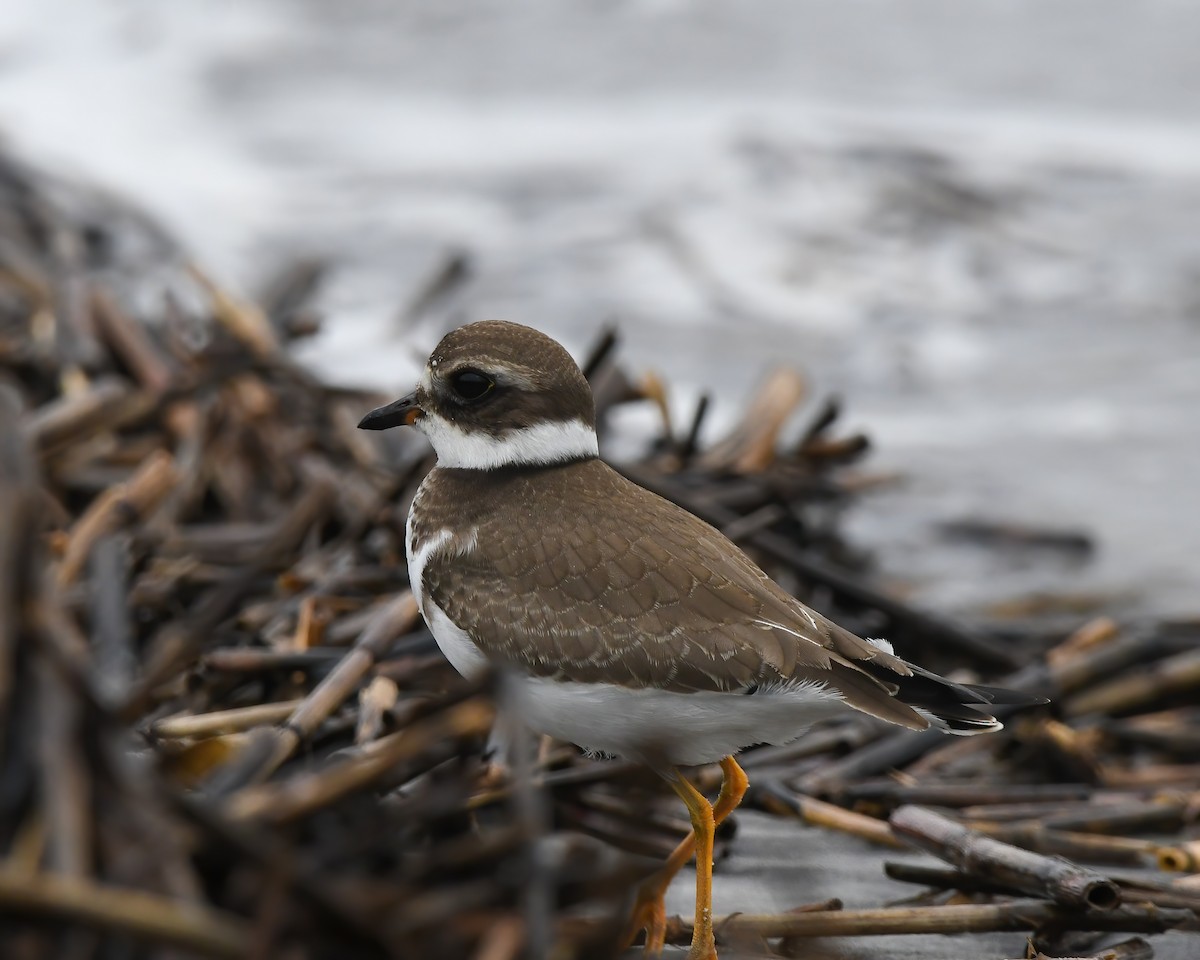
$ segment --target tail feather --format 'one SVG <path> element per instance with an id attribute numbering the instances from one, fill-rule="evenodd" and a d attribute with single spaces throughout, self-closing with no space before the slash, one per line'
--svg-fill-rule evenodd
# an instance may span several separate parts
<path id="1" fill-rule="evenodd" d="M 913 673 L 905 677 L 868 662 L 859 662 L 859 666 L 879 680 L 896 686 L 895 698 L 903 702 L 928 721 L 934 727 L 950 734 L 967 736 L 1003 729 L 1003 722 L 991 713 L 991 708 L 998 705 L 1011 709 L 1046 703 L 1044 698 L 1030 696 L 1020 692 L 992 686 L 956 683 L 913 664 L 905 663 Z"/>
<path id="2" fill-rule="evenodd" d="M 991 704 L 1018 707 L 1025 707 L 1041 705 L 1049 702 L 1046 698 L 1027 694 L 1022 692 L 994 686 L 970 684 L 964 686 L 974 694 L 982 698 Z"/>

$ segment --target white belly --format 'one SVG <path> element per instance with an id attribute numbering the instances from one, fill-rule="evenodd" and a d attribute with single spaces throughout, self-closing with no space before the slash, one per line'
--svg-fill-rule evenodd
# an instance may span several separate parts
<path id="1" fill-rule="evenodd" d="M 617 755 L 651 764 L 694 765 L 718 761 L 750 745 L 760 743 L 782 744 L 797 738 L 814 723 L 849 710 L 838 692 L 817 684 L 798 684 L 751 694 L 698 692 L 680 693 L 603 684 L 565 682 L 545 678 L 523 678 L 522 720 L 530 729 L 593 751 Z M 432 601 L 425 597 L 422 611 L 440 649 L 459 673 L 472 678 L 486 669 L 487 659 L 469 637 Z"/>
<path id="2" fill-rule="evenodd" d="M 816 722 L 849 711 L 839 694 L 817 684 L 804 684 L 751 694 L 704 692 L 682 693 L 648 689 L 632 689 L 614 685 L 571 683 L 531 677 L 526 682 L 525 719 L 532 729 L 595 751 L 615 754 L 650 764 L 694 765 L 715 762 L 756 743 L 783 744 L 795 739 Z"/>

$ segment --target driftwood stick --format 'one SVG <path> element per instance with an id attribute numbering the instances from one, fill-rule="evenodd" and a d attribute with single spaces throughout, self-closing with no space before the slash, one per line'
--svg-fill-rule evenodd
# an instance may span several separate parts
<path id="1" fill-rule="evenodd" d="M 924 885 L 942 890 L 956 890 L 963 892 L 1013 895 L 1021 893 L 1006 885 L 966 874 L 954 868 L 887 861 L 883 864 L 886 876 L 897 881 Z M 1200 910 L 1200 893 L 1189 893 L 1171 884 L 1135 877 L 1117 877 L 1112 877 L 1121 887 L 1126 900 L 1133 903 L 1151 903 L 1160 907 Z"/>
<path id="2" fill-rule="evenodd" d="M 704 393 L 699 397 L 687 430 L 678 446 L 677 453 L 680 463 L 687 465 L 699 448 L 700 434 L 709 409 L 710 401 L 710 394 Z"/>
<path id="3" fill-rule="evenodd" d="M 1120 890 L 1116 883 L 1102 875 L 1060 858 L 1051 858 L 1012 846 L 985 836 L 928 809 L 905 805 L 893 813 L 890 823 L 896 833 L 971 875 L 987 878 L 1028 893 L 1048 897 L 1063 906 L 1101 910 L 1113 910 L 1120 902 Z"/>
<path id="4" fill-rule="evenodd" d="M 815 937 L 946 934 L 1004 931 L 1032 931 L 1044 928 L 1067 930 L 1110 930 L 1128 932 L 1159 933 L 1193 922 L 1196 915 L 1190 910 L 1127 906 L 1105 911 L 1073 910 L 1045 900 L 1025 899 L 999 904 L 978 904 L 774 914 L 735 914 L 714 920 L 714 927 L 731 935 L 741 933 L 767 937 Z M 692 922 L 675 917 L 668 920 L 668 940 L 673 943 L 687 943 L 691 936 Z"/>
<path id="5" fill-rule="evenodd" d="M 1101 780 L 1106 786 L 1118 789 L 1142 789 L 1151 790 L 1175 787 L 1193 790 L 1200 790 L 1200 763 L 1171 764 L 1167 763 L 1153 763 L 1131 768 L 1111 763 L 1102 763 L 1101 768 Z"/>
<path id="6" fill-rule="evenodd" d="M 895 881 L 922 885 L 941 890 L 956 890 L 961 892 L 1014 895 L 1018 895 L 1022 892 L 995 880 L 970 875 L 952 867 L 947 867 L 889 861 L 884 861 L 884 874 Z"/>
<path id="7" fill-rule="evenodd" d="M 697 458 L 701 467 L 719 471 L 729 470 L 736 473 L 754 473 L 763 471 L 775 458 L 779 433 L 807 392 L 806 381 L 796 371 L 781 367 L 771 372 L 744 411 L 742 417 L 726 438 L 718 442 Z"/>
<path id="8" fill-rule="evenodd" d="M 1191 650 L 1155 662 L 1147 667 L 1124 674 L 1104 684 L 1082 691 L 1068 699 L 1063 707 L 1068 716 L 1079 716 L 1092 713 L 1111 715 L 1124 713 L 1156 703 L 1168 696 L 1200 688 L 1200 650 Z"/>
<path id="9" fill-rule="evenodd" d="M 311 528 L 327 515 L 337 494 L 336 487 L 322 477 L 311 481 L 286 514 L 281 517 L 252 563 L 265 568 L 289 565 L 293 560 L 296 551 Z"/>
<path id="10" fill-rule="evenodd" d="M 213 630 L 254 587 L 257 570 L 252 567 L 232 571 L 222 580 L 209 589 L 193 606 L 191 616 L 184 622 L 169 622 L 158 635 L 144 660 L 143 674 L 135 683 L 126 700 L 119 708 L 120 716 L 127 721 L 135 720 L 145 712 L 156 697 L 156 688 L 184 662 L 190 660 L 198 646 L 209 638 Z"/>
<path id="11" fill-rule="evenodd" d="M 1072 801 L 1042 800 L 985 802 L 969 804 L 958 809 L 955 815 L 968 822 L 994 824 L 1033 820 L 1040 821 L 1048 817 L 1062 817 L 1094 815 L 1107 808 L 1113 802 L 1111 794 L 1102 794 L 1089 787 L 1089 796 Z M 940 806 L 927 800 L 926 805 Z"/>
<path id="12" fill-rule="evenodd" d="M 37 730 L 41 788 L 44 809 L 47 820 L 48 866 L 57 874 L 75 877 L 84 877 L 92 870 L 93 823 L 91 811 L 93 792 L 81 747 L 81 702 L 70 691 L 56 664 L 47 659 L 40 660 L 37 671 L 39 719 Z"/>
<path id="13" fill-rule="evenodd" d="M 298 776 L 289 781 L 247 787 L 229 799 L 227 814 L 238 820 L 260 818 L 276 822 L 288 822 L 329 804 L 346 795 L 368 788 L 398 765 L 419 755 L 431 745 L 442 741 L 485 734 L 490 727 L 494 714 L 493 706 L 479 698 L 472 698 L 408 726 L 400 732 L 373 742 L 359 756 L 336 763 L 324 770 Z"/>
<path id="14" fill-rule="evenodd" d="M 414 622 L 418 613 L 412 593 L 403 593 L 377 611 L 353 650 L 343 655 L 337 665 L 275 730 L 263 732 L 257 743 L 258 749 L 242 758 L 247 767 L 238 771 L 238 785 L 259 784 L 289 760 L 302 743 L 355 691 L 377 661 Z M 302 650 L 298 653 L 281 653 L 234 649 L 226 655 L 226 660 L 246 661 L 248 654 L 269 655 L 276 666 L 282 659 L 293 663 L 296 658 L 310 658 L 318 650 Z M 205 661 L 212 663 L 211 655 Z"/>
<path id="15" fill-rule="evenodd" d="M 1037 662 L 1023 668 L 1003 679 L 1003 686 L 1046 696 L 1056 701 L 1094 686 L 1100 681 L 1119 674 L 1127 668 L 1154 660 L 1167 654 L 1185 652 L 1195 646 L 1193 642 L 1174 637 L 1167 631 L 1138 629 L 1101 644 L 1091 645 L 1053 663 Z"/>
<path id="16" fill-rule="evenodd" d="M 0 865 L 0 913 L 81 924 L 88 927 L 193 951 L 204 956 L 240 959 L 248 956 L 249 928 L 243 921 L 222 911 L 135 890 L 122 889 L 55 874 L 31 874 Z"/>
<path id="17" fill-rule="evenodd" d="M 770 781 L 752 787 L 752 798 L 770 812 L 793 816 L 809 824 L 833 829 L 856 836 L 874 843 L 895 848 L 905 849 L 909 846 L 893 832 L 888 823 L 814 798 L 794 793 L 776 783 Z"/>
<path id="18" fill-rule="evenodd" d="M 288 760 L 297 748 L 354 692 L 371 669 L 397 638 L 410 628 L 418 615 L 417 605 L 411 593 L 405 592 L 378 611 L 360 638 L 355 648 L 343 656 L 337 665 L 288 717 L 277 734 L 276 748 L 263 756 L 263 762 L 252 779 L 261 782 Z"/>
<path id="19" fill-rule="evenodd" d="M 107 491 L 96 498 L 71 529 L 58 573 L 59 586 L 66 586 L 74 581 L 82 569 L 95 543 L 104 535 L 136 518 L 141 518 L 153 509 L 169 491 L 178 478 L 173 458 L 164 451 L 159 451 L 149 457 L 128 481 Z"/>
<path id="20" fill-rule="evenodd" d="M 944 742 L 945 736 L 939 731 L 928 730 L 920 732 L 902 729 L 886 733 L 872 740 L 843 757 L 823 765 L 818 769 L 797 779 L 796 784 L 801 792 L 808 794 L 827 794 L 839 792 L 848 783 L 860 777 L 877 775 L 894 768 L 902 768 L 925 754 L 933 747 Z"/>
<path id="21" fill-rule="evenodd" d="M 417 320 L 440 304 L 444 310 L 450 306 L 450 298 L 470 280 L 475 270 L 476 259 L 469 249 L 456 246 L 451 246 L 438 252 L 436 261 L 431 263 L 407 298 L 397 317 L 403 327 L 409 327 Z"/>
<path id="22" fill-rule="evenodd" d="M 43 450 L 59 447 L 74 439 L 88 434 L 98 428 L 107 426 L 114 411 L 124 405 L 135 392 L 133 386 L 123 378 L 112 376 L 96 380 L 85 393 L 63 395 L 26 415 L 25 426 L 27 437 L 36 448 Z"/>
<path id="23" fill-rule="evenodd" d="M 38 482 L 38 472 L 29 446 L 17 425 L 19 399 L 14 391 L 0 383 L 0 717 L 7 717 L 9 701 L 18 683 L 16 667 L 19 646 L 22 641 L 24 613 L 36 581 L 36 571 L 42 558 L 38 535 L 43 502 Z M 8 724 L 0 721 L 0 758 L 8 750 L 9 733 Z"/>
<path id="24" fill-rule="evenodd" d="M 197 829 L 210 849 L 233 851 L 269 873 L 288 876 L 290 885 L 298 893 L 305 908 L 313 908 L 321 916 L 333 921 L 341 935 L 343 931 L 371 943 L 379 943 L 381 934 L 377 924 L 372 922 L 367 905 L 352 896 L 343 885 L 331 882 L 321 867 L 295 855 L 295 849 L 277 832 L 260 830 L 256 824 L 239 824 L 228 820 L 217 811 L 216 805 L 199 799 L 193 794 L 171 791 L 167 798 L 189 826 Z"/>
<path id="25" fill-rule="evenodd" d="M 1085 784 L 1006 784 L 993 782 L 907 785 L 891 780 L 872 780 L 846 786 L 840 793 L 842 798 L 853 801 L 863 800 L 892 804 L 918 804 L 945 807 L 963 807 L 981 803 L 1020 802 L 1063 802 L 1088 799 L 1095 789 Z"/>
<path id="26" fill-rule="evenodd" d="M 264 313 L 255 305 L 239 301 L 223 289 L 196 265 L 192 264 L 188 268 L 193 277 L 211 297 L 213 312 L 217 319 L 234 337 L 261 357 L 269 357 L 279 351 L 279 341 L 277 335 Z"/>
<path id="27" fill-rule="evenodd" d="M 1117 638 L 1121 627 L 1109 617 L 1102 616 L 1094 618 L 1075 630 L 1065 640 L 1045 653 L 1046 662 L 1052 665 L 1064 664 L 1086 652 L 1100 648 Z"/>
<path id="28" fill-rule="evenodd" d="M 974 824 L 972 828 L 995 839 L 1039 853 L 1113 864 L 1134 865 L 1153 861 L 1161 847 L 1152 841 L 1136 838 L 1110 836 L 1067 830 L 1049 829 L 1039 821 L 1024 822 L 987 825 Z"/>
<path id="29" fill-rule="evenodd" d="M 238 647 L 221 647 L 204 654 L 201 661 L 205 668 L 222 673 L 254 673 L 281 670 L 312 670 L 325 667 L 344 658 L 346 651 L 342 648 L 318 647 L 302 650 L 274 650 Z"/>
<path id="30" fill-rule="evenodd" d="M 1163 831 L 1175 831 L 1182 827 L 1188 814 L 1188 801 L 1183 798 L 1165 799 L 1136 803 L 1101 806 L 1095 805 L 1086 810 L 1058 815 L 1052 815 L 1042 821 L 1046 828 L 1094 833 L 1126 835 L 1140 832 Z"/>
<path id="31" fill-rule="evenodd" d="M 591 346 L 585 359 L 581 365 L 581 369 L 585 378 L 591 382 L 601 368 L 612 363 L 612 356 L 619 341 L 619 336 L 615 326 L 608 324 L 601 331 L 595 343 Z"/>
<path id="32" fill-rule="evenodd" d="M 164 354 L 154 342 L 144 326 L 119 308 L 111 295 L 102 289 L 94 289 L 90 297 L 90 311 L 99 333 L 138 381 L 146 388 L 160 394 L 173 382 L 177 372 Z"/>
<path id="33" fill-rule="evenodd" d="M 576 802 L 579 806 L 602 812 L 636 827 L 667 832 L 676 840 L 690 833 L 692 828 L 688 819 L 677 812 L 674 804 L 670 808 L 671 812 L 658 809 L 643 802 L 633 802 L 627 797 L 593 789 L 579 792 Z M 540 782 L 531 777 L 529 782 L 540 787 Z M 724 831 L 718 830 L 719 837 Z"/>
<path id="34" fill-rule="evenodd" d="M 1144 746 L 1180 759 L 1200 756 L 1200 711 L 1193 715 L 1172 718 L 1171 722 L 1160 724 L 1143 723 L 1148 714 L 1120 720 L 1101 719 L 1097 725 L 1107 739 L 1123 745 Z"/>
<path id="35" fill-rule="evenodd" d="M 1200 890 L 1190 890 L 1185 886 L 1175 883 L 1136 877 L 1115 877 L 1125 893 L 1125 899 L 1129 902 L 1147 902 L 1166 907 L 1177 907 L 1189 909 L 1200 914 Z"/>
<path id="36" fill-rule="evenodd" d="M 1166 871 L 1179 872 L 1195 872 L 1200 871 L 1200 841 L 1191 841 L 1172 846 L 1162 846 L 1156 851 L 1157 861 L 1160 868 Z"/>
<path id="37" fill-rule="evenodd" d="M 97 540 L 91 553 L 89 603 L 91 627 L 90 633 L 97 688 L 103 692 L 107 703 L 119 703 L 127 696 L 138 663 L 134 647 L 134 628 L 131 621 L 128 576 L 130 560 L 125 538 L 118 536 L 105 536 Z"/>
<path id="38" fill-rule="evenodd" d="M 342 703 L 352 695 L 377 661 L 385 655 L 395 640 L 412 627 L 419 613 L 415 599 L 411 593 L 406 591 L 377 611 L 355 646 L 318 685 L 285 724 L 305 739 Z"/>
<path id="39" fill-rule="evenodd" d="M 246 731 L 253 728 L 286 720 L 303 701 L 298 699 L 214 711 L 204 714 L 163 718 L 153 723 L 150 728 L 151 736 L 166 739 L 201 738 Z"/>
<path id="40" fill-rule="evenodd" d="M 320 320 L 313 306 L 313 301 L 328 271 L 329 263 L 319 258 L 300 258 L 287 264 L 265 283 L 256 298 L 272 327 L 282 339 L 288 340 L 313 333 L 319 328 Z"/>

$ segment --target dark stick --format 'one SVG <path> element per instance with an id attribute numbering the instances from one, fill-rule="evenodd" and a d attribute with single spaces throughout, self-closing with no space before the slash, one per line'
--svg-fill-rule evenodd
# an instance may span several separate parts
<path id="1" fill-rule="evenodd" d="M 679 446 L 678 453 L 681 463 L 687 464 L 698 450 L 700 433 L 709 408 L 710 400 L 709 394 L 703 393 L 698 400 L 688 430 Z"/>
<path id="2" fill-rule="evenodd" d="M 1036 854 L 984 836 L 930 810 L 913 806 L 904 806 L 893 812 L 890 822 L 895 832 L 971 875 L 991 880 L 1025 892 L 1048 897 L 1066 907 L 1112 910 L 1120 903 L 1120 889 L 1109 878 L 1065 860 Z"/>
<path id="3" fill-rule="evenodd" d="M 118 703 L 127 696 L 136 667 L 133 629 L 128 608 L 128 578 L 129 554 L 125 541 L 112 535 L 99 538 L 92 550 L 90 567 L 89 602 L 91 613 L 91 638 L 97 686 L 111 703 Z"/>
<path id="4" fill-rule="evenodd" d="M 1063 802 L 1087 799 L 1095 790 L 1087 784 L 1008 784 L 991 782 L 960 784 L 930 784 L 910 786 L 891 780 L 880 780 L 849 784 L 840 791 L 840 796 L 847 801 L 866 800 L 894 805 L 905 804 L 918 804 L 947 807 L 963 807 L 984 802 L 1007 802 L 1054 801 Z"/>
<path id="5" fill-rule="evenodd" d="M 922 731 L 898 730 L 883 735 L 841 758 L 799 779 L 796 784 L 801 793 L 824 795 L 838 792 L 848 782 L 863 776 L 873 776 L 895 768 L 902 768 L 945 740 L 941 731 Z"/>
<path id="6" fill-rule="evenodd" d="M 34 572 L 41 557 L 38 535 L 43 503 L 34 458 L 18 425 L 19 399 L 14 391 L 0 383 L 0 718 L 8 717 L 8 706 L 17 681 L 15 672 L 16 656 L 23 633 L 22 620 L 34 583 Z M 0 721 L 0 758 L 4 757 L 8 739 L 8 725 Z"/>
<path id="7" fill-rule="evenodd" d="M 122 889 L 50 873 L 32 874 L 0 864 L 0 912 L 32 917 L 42 917 L 58 922 L 69 921 L 154 943 L 173 945 L 206 956 L 238 959 L 247 956 L 248 930 L 245 922 L 223 911 L 135 890 Z"/>
<path id="8" fill-rule="evenodd" d="M 1014 895 L 1020 895 L 1020 890 L 995 880 L 973 876 L 951 867 L 941 867 L 890 861 L 885 861 L 883 865 L 886 876 L 896 881 L 926 886 L 941 890 L 957 890 L 961 892 Z"/>
<path id="9" fill-rule="evenodd" d="M 149 335 L 145 327 L 119 308 L 111 295 L 102 289 L 92 290 L 90 298 L 90 311 L 101 336 L 143 387 L 155 393 L 163 392 L 175 378 L 177 370 Z"/>
<path id="10" fill-rule="evenodd" d="M 731 934 L 744 933 L 767 937 L 874 936 L 900 934 L 953 934 L 998 931 L 1031 931 L 1047 928 L 1066 930 L 1112 930 L 1126 932 L 1160 933 L 1193 922 L 1195 916 L 1190 910 L 1147 908 L 1124 906 L 1105 911 L 1068 909 L 1048 901 L 1027 899 L 998 904 L 977 904 L 758 915 L 736 914 L 714 920 L 714 926 Z M 674 943 L 687 943 L 691 935 L 692 922 L 671 918 L 668 922 L 668 941 Z"/>

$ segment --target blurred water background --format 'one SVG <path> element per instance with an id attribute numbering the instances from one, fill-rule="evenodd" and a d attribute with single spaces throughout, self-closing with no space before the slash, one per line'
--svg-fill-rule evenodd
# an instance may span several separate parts
<path id="1" fill-rule="evenodd" d="M 864 499 L 846 519 L 853 542 L 876 552 L 881 577 L 940 609 L 976 612 L 997 600 L 1064 593 L 1127 613 L 1197 610 L 1200 438 L 1200 5 L 1169 0 L 827 2 L 772 0 L 748 4 L 654 0 L 431 4 L 304 0 L 8 0 L 0 10 L 0 135 L 29 158 L 120 191 L 162 221 L 221 279 L 251 293 L 282 262 L 311 255 L 331 264 L 320 300 L 327 324 L 301 356 L 328 376 L 402 392 L 445 327 L 497 316 L 540 326 L 581 354 L 605 322 L 620 325 L 627 363 L 664 374 L 681 420 L 704 389 L 717 401 L 708 429 L 719 433 L 772 364 L 802 369 L 815 396 L 843 395 L 850 425 L 867 430 L 877 446 L 872 469 L 901 474 L 902 482 Z M 966 517 L 1088 532 L 1096 555 L 1042 548 L 989 550 L 942 536 L 940 524 Z M 460 255 L 468 278 L 435 305 L 415 302 L 431 274 Z"/>

